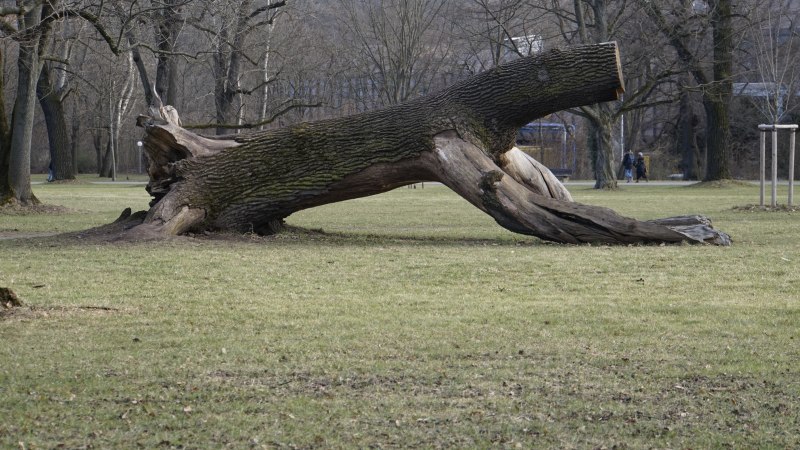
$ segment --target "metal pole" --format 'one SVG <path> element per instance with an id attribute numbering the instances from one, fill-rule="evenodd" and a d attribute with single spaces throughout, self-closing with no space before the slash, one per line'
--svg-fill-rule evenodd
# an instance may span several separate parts
<path id="1" fill-rule="evenodd" d="M 620 162 L 624 159 L 625 151 L 625 121 L 624 114 L 621 114 L 620 135 L 620 142 L 621 151 Z"/>
<path id="2" fill-rule="evenodd" d="M 142 172 L 143 147 L 143 142 L 141 141 L 137 141 L 136 145 L 138 150 L 137 155 L 138 161 L 137 168 L 138 166 L 138 171 L 137 173 L 141 174 Z"/>
<path id="3" fill-rule="evenodd" d="M 777 205 L 777 171 L 778 163 L 777 165 L 778 143 L 778 132 L 777 128 L 773 128 L 772 133 L 772 151 L 771 172 L 772 178 L 771 201 L 771 207 L 775 208 Z"/>
<path id="4" fill-rule="evenodd" d="M 790 136 L 790 144 L 789 167 L 789 172 L 788 179 L 789 177 L 788 194 L 788 206 L 791 207 L 793 206 L 793 195 L 794 177 L 795 155 L 796 129 L 792 129 Z"/>
<path id="5" fill-rule="evenodd" d="M 760 163 L 759 168 L 760 190 L 760 206 L 763 208 L 765 205 L 765 149 L 766 131 L 761 129 L 760 136 Z"/>

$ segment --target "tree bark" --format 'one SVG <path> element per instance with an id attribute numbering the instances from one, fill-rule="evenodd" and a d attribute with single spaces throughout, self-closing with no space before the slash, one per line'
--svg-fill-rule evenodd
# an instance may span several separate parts
<path id="1" fill-rule="evenodd" d="M 0 46 L 0 205 L 4 204 L 11 198 L 12 194 L 9 177 L 9 170 L 11 147 L 11 127 L 6 113 L 5 88 L 4 66 L 5 67 L 3 50 Z"/>
<path id="2" fill-rule="evenodd" d="M 24 31 L 19 34 L 19 53 L 17 63 L 18 68 L 16 95 L 12 115 L 10 131 L 10 148 L 8 152 L 8 166 L 7 185 L 3 187 L 4 194 L 0 199 L 4 203 L 17 203 L 23 205 L 34 205 L 40 203 L 31 190 L 30 171 L 30 159 L 36 101 L 36 89 L 42 64 L 40 56 L 48 51 L 50 25 L 42 23 L 43 14 L 51 12 L 51 4 L 32 3 L 23 15 L 17 16 L 17 28 Z"/>
<path id="3" fill-rule="evenodd" d="M 38 38 L 34 43 L 20 42 L 18 65 L 18 83 L 16 100 L 12 116 L 11 139 L 11 147 L 9 163 L 9 181 L 14 201 L 24 205 L 39 204 L 38 200 L 32 192 L 30 178 L 30 160 L 34 117 L 36 102 L 36 87 L 39 76 L 40 65 L 38 49 Z"/>
<path id="4" fill-rule="evenodd" d="M 333 202 L 371 195 L 420 181 L 440 181 L 510 230 L 562 243 L 600 242 L 604 243 L 677 242 L 683 241 L 729 243 L 727 236 L 700 222 L 688 227 L 684 220 L 678 228 L 620 217 L 608 209 L 574 203 L 565 188 L 545 168 L 513 146 L 517 129 L 531 120 L 566 108 L 617 99 L 623 89 L 616 44 L 609 43 L 558 50 L 512 62 L 458 83 L 434 95 L 373 112 L 237 136 L 208 138 L 187 131 L 178 126 L 177 114 L 169 107 L 162 108 L 162 121 L 140 116 L 139 124 L 147 130 L 144 145 L 150 159 L 148 191 L 155 197 L 139 230 L 172 234 L 205 229 L 229 229 L 267 234 L 279 230 L 284 218 L 299 210 Z"/>
<path id="5" fill-rule="evenodd" d="M 174 105 L 177 100 L 177 63 L 176 58 L 173 54 L 180 29 L 185 20 L 181 13 L 180 8 L 184 2 L 177 0 L 166 0 L 157 14 L 156 33 L 157 46 L 159 51 L 157 55 L 156 80 L 155 91 L 164 103 Z M 146 72 L 142 63 L 137 65 L 143 83 L 146 82 Z M 145 92 L 149 95 L 149 85 Z M 152 99 L 148 99 L 148 105 L 152 103 Z"/>
<path id="6" fill-rule="evenodd" d="M 690 47 L 690 39 L 698 35 L 682 28 L 686 21 L 675 24 L 668 23 L 664 13 L 655 2 L 647 0 L 639 0 L 645 11 L 662 33 L 666 35 L 671 45 L 696 82 L 702 89 L 704 110 L 707 116 L 705 141 L 706 161 L 706 172 L 704 180 L 708 181 L 730 179 L 729 159 L 730 127 L 729 111 L 733 92 L 732 85 L 732 67 L 734 45 L 733 10 L 734 5 L 731 0 L 711 0 L 707 2 L 709 10 L 709 22 L 712 29 L 713 52 L 712 73 L 709 77 L 705 70 L 706 63 L 702 59 L 700 54 L 694 52 Z M 685 1 L 682 7 L 688 11 L 692 8 L 693 2 Z"/>
<path id="7" fill-rule="evenodd" d="M 55 86 L 51 79 L 50 69 L 47 64 L 41 70 L 37 88 L 37 95 L 45 120 L 47 130 L 53 180 L 74 180 L 76 175 L 75 162 L 72 157 L 72 148 L 70 142 L 70 136 L 67 129 L 66 117 L 61 96 L 62 92 Z"/>
<path id="8" fill-rule="evenodd" d="M 697 117 L 692 106 L 689 88 L 688 76 L 682 75 L 679 82 L 679 98 L 678 115 L 675 133 L 677 153 L 681 155 L 681 167 L 684 180 L 697 180 L 699 176 L 696 146 L 696 127 Z"/>
<path id="9" fill-rule="evenodd" d="M 618 188 L 616 174 L 614 168 L 614 156 L 616 148 L 612 134 L 615 128 L 615 114 L 604 104 L 600 104 L 592 108 L 587 120 L 589 124 L 590 142 L 593 166 L 594 166 L 595 183 L 594 189 L 602 189 L 613 190 Z"/>
<path id="10" fill-rule="evenodd" d="M 240 93 L 240 79 L 241 75 L 244 44 L 247 37 L 245 31 L 249 18 L 252 0 L 243 0 L 235 11 L 235 16 L 229 27 L 224 27 L 220 30 L 219 41 L 214 51 L 215 101 L 217 123 L 222 124 L 240 123 L 236 118 L 240 117 L 241 103 L 236 101 Z M 230 133 L 229 129 L 225 127 L 218 127 L 216 131 L 219 136 Z"/>
<path id="11" fill-rule="evenodd" d="M 713 32 L 714 60 L 712 65 L 713 69 L 714 83 L 704 89 L 704 107 L 707 118 L 707 159 L 705 181 L 731 179 L 729 164 L 730 121 L 729 114 L 733 90 L 732 83 L 733 38 L 734 32 L 732 24 L 733 13 L 731 0 L 714 0 L 709 2 Z"/>

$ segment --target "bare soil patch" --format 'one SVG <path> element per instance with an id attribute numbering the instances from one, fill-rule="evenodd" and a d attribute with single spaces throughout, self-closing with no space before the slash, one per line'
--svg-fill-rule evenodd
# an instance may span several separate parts
<path id="1" fill-rule="evenodd" d="M 10 231 L 0 231 L 0 240 L 22 239 L 37 238 L 44 237 L 55 236 L 59 233 L 49 232 L 21 232 L 15 229 Z"/>
<path id="2" fill-rule="evenodd" d="M 749 187 L 753 186 L 750 182 L 737 180 L 716 180 L 712 181 L 704 181 L 688 185 L 687 188 L 713 188 L 722 189 L 726 188 L 747 186 Z"/>
<path id="3" fill-rule="evenodd" d="M 0 206 L 0 215 L 23 216 L 53 214 L 66 214 L 74 211 L 66 207 L 55 205 L 44 204 L 25 206 L 13 203 L 4 206 Z"/>
<path id="4" fill-rule="evenodd" d="M 58 318 L 73 316 L 80 314 L 90 314 L 100 316 L 119 313 L 120 309 L 102 306 L 62 306 L 52 307 L 30 306 L 20 306 L 22 307 L 4 308 L 0 308 L 0 321 L 19 321 L 40 319 L 44 319 L 53 317 Z"/>
<path id="5" fill-rule="evenodd" d="M 735 211 L 746 212 L 795 212 L 800 211 L 800 207 L 796 206 L 780 205 L 780 204 L 774 207 L 768 206 L 763 206 L 755 204 L 747 204 L 749 205 L 737 206 L 731 208 Z"/>

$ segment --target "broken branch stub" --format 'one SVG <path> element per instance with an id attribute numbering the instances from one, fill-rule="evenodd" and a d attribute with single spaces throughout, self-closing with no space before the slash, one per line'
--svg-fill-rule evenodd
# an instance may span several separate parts
<path id="1" fill-rule="evenodd" d="M 22 302 L 14 291 L 9 288 L 5 287 L 0 287 L 0 307 L 8 309 L 14 307 L 19 307 L 24 306 Z"/>

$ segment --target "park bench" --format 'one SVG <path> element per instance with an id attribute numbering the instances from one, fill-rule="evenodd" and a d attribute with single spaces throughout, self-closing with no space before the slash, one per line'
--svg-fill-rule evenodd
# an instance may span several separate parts
<path id="1" fill-rule="evenodd" d="M 562 182 L 570 180 L 568 179 L 573 173 L 572 169 L 566 168 L 550 168 L 551 173 L 558 178 Z"/>

